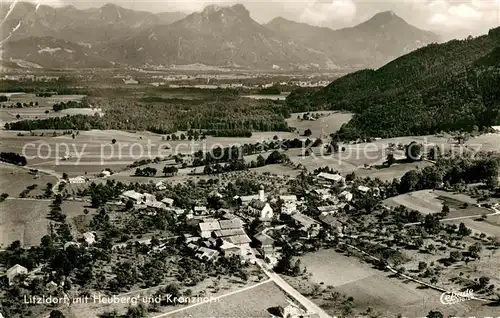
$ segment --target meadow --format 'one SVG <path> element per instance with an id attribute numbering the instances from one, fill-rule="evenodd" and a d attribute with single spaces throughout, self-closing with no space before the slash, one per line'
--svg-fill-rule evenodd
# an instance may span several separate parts
<path id="1" fill-rule="evenodd" d="M 412 210 L 416 210 L 424 214 L 433 214 L 441 212 L 443 205 L 446 204 L 450 207 L 450 211 L 446 218 L 451 218 L 469 216 L 480 216 L 483 214 L 489 214 L 493 212 L 485 208 L 474 206 L 478 203 L 476 200 L 464 194 L 452 193 L 440 190 L 421 190 L 396 196 L 384 200 L 384 204 L 394 207 L 402 205 Z"/>

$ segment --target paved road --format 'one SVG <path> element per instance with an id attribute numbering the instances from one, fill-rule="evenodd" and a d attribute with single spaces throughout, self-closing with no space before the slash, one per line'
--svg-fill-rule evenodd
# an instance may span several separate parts
<path id="1" fill-rule="evenodd" d="M 268 277 L 284 291 L 293 298 L 297 301 L 310 312 L 315 313 L 321 318 L 332 318 L 325 311 L 290 285 L 276 273 L 270 271 L 267 266 L 262 259 L 257 259 L 257 263 Z"/>

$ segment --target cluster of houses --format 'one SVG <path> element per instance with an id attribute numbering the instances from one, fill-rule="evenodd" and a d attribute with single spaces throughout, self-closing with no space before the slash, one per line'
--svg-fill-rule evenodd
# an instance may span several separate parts
<path id="1" fill-rule="evenodd" d="M 197 255 L 200 259 L 213 259 L 221 254 L 227 257 L 235 255 L 244 258 L 251 253 L 250 243 L 252 241 L 243 228 L 244 222 L 239 218 L 228 213 L 223 219 L 219 220 L 212 218 L 201 219 L 197 226 L 197 232 L 202 242 L 202 246 L 199 246 L 192 243 L 187 246 L 196 251 Z"/>

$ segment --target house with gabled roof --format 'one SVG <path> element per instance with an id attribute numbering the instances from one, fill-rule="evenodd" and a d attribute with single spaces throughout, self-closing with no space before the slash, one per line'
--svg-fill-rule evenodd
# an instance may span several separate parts
<path id="1" fill-rule="evenodd" d="M 225 220 L 220 220 L 219 222 L 221 230 L 234 229 L 239 229 L 243 227 L 243 222 L 238 218 L 233 218 L 235 219 Z"/>
<path id="2" fill-rule="evenodd" d="M 168 207 L 172 207 L 174 204 L 174 199 L 168 198 L 164 198 L 160 201 L 163 203 Z"/>
<path id="3" fill-rule="evenodd" d="M 344 183 L 345 179 L 339 174 L 334 174 L 323 172 L 322 172 L 317 175 L 317 178 L 320 180 L 331 182 Z"/>
<path id="4" fill-rule="evenodd" d="M 19 275 L 24 275 L 28 274 L 28 269 L 21 265 L 17 264 L 8 269 L 6 273 L 6 276 L 8 280 L 9 285 L 12 285 L 14 282 L 15 277 Z"/>
<path id="5" fill-rule="evenodd" d="M 221 229 L 218 221 L 214 221 L 210 222 L 205 222 L 199 223 L 198 227 L 198 231 L 201 237 L 204 238 L 210 238 L 212 233 L 213 232 Z"/>
<path id="6" fill-rule="evenodd" d="M 267 256 L 275 256 L 276 249 L 275 248 L 274 243 L 275 245 L 275 240 L 264 232 L 262 232 L 254 236 L 254 239 L 256 243 L 256 247 L 259 252 L 264 258 Z"/>
<path id="7" fill-rule="evenodd" d="M 212 249 L 204 247 L 200 247 L 197 251 L 196 256 L 197 257 L 202 260 L 211 261 L 212 261 L 216 260 L 219 254 L 219 251 Z"/>
<path id="8" fill-rule="evenodd" d="M 238 246 L 230 242 L 223 240 L 222 241 L 222 245 L 219 246 L 219 249 L 223 252 L 226 257 L 230 257 L 235 255 L 237 256 L 241 256 L 241 248 Z"/>

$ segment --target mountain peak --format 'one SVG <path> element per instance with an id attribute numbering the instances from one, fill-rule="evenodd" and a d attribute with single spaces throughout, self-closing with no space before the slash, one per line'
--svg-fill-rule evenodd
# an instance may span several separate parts
<path id="1" fill-rule="evenodd" d="M 241 4 L 236 4 L 232 6 L 221 6 L 213 4 L 205 7 L 201 13 L 202 15 L 207 16 L 212 15 L 217 13 L 222 14 L 227 14 L 234 13 L 241 16 L 250 16 L 250 12 Z"/>
<path id="2" fill-rule="evenodd" d="M 406 23 L 405 20 L 400 17 L 393 11 L 384 11 L 376 14 L 370 19 L 366 22 L 369 22 L 379 24 L 384 24 L 390 22 L 402 22 Z"/>

